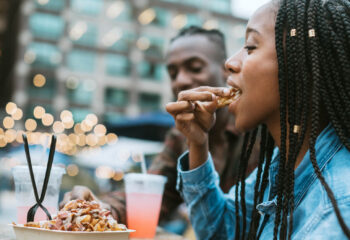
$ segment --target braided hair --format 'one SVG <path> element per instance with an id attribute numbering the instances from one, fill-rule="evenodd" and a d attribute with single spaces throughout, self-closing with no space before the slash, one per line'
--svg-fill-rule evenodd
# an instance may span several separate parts
<path id="1" fill-rule="evenodd" d="M 310 151 L 311 162 L 317 177 L 324 188 L 330 200 L 339 223 L 345 235 L 350 239 L 350 232 L 341 215 L 333 193 L 323 176 L 316 160 L 315 146 L 317 137 L 322 126 L 321 116 L 330 122 L 343 145 L 350 151 L 350 46 L 350 0 L 279 0 L 274 2 L 278 7 L 275 28 L 275 39 L 278 62 L 278 69 L 280 100 L 280 121 L 281 131 L 280 158 L 277 179 L 277 202 L 273 239 L 291 239 L 293 227 L 294 195 L 294 170 L 297 158 L 303 144 L 308 143 Z M 269 167 L 271 160 L 274 143 L 265 126 L 261 126 L 260 158 L 258 166 L 254 197 L 254 205 L 247 237 L 245 224 L 247 217 L 245 211 L 244 186 L 245 166 L 250 154 L 249 149 L 254 143 L 257 130 L 246 134 L 240 165 L 239 181 L 236 188 L 236 239 L 258 239 L 262 229 L 257 232 L 261 215 L 257 213 L 256 205 L 262 201 L 267 182 Z M 240 199 L 238 195 L 239 184 L 241 190 Z"/>

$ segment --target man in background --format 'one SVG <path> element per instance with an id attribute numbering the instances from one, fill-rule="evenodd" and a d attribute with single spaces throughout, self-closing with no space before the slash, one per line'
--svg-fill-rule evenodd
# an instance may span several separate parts
<path id="1" fill-rule="evenodd" d="M 181 91 L 201 86 L 221 87 L 226 86 L 227 73 L 224 65 L 226 58 L 226 51 L 223 33 L 217 30 L 206 30 L 202 28 L 193 26 L 182 30 L 171 40 L 169 48 L 166 54 L 166 60 L 167 70 L 170 77 L 172 90 L 175 97 Z M 243 139 L 235 132 L 232 115 L 229 115 L 227 109 L 218 109 L 216 115 L 217 119 L 215 124 L 209 134 L 209 148 L 213 158 L 215 167 L 220 176 L 220 186 L 225 193 L 228 191 L 235 182 L 235 177 L 238 170 L 238 166 L 240 155 L 240 151 Z M 163 151 L 154 159 L 149 169 L 149 173 L 163 175 L 168 178 L 163 197 L 160 218 L 160 223 L 165 222 L 169 222 L 178 213 L 177 209 L 183 201 L 176 189 L 177 172 L 176 167 L 178 158 L 187 148 L 185 137 L 173 127 L 166 136 Z M 112 192 L 101 197 L 101 201 L 104 207 L 111 209 L 112 214 L 119 222 L 126 223 L 125 196 L 123 192 Z M 78 198 L 88 200 L 94 200 L 98 199 L 94 195 L 88 188 L 81 186 L 75 186 L 71 192 L 66 193 L 61 205 L 72 199 Z M 257 155 L 253 153 L 248 168 L 249 173 L 254 169 L 257 164 Z"/>

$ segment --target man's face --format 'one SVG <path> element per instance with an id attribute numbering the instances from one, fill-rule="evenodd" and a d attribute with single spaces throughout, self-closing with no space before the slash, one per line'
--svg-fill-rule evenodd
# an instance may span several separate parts
<path id="1" fill-rule="evenodd" d="M 171 88 L 176 98 L 179 92 L 185 90 L 201 86 L 212 86 L 216 87 L 225 85 L 225 80 L 224 67 L 223 63 L 224 59 L 220 59 L 220 51 L 222 51 L 217 44 L 210 41 L 206 36 L 200 35 L 194 35 L 190 36 L 186 36 L 178 38 L 170 44 L 166 57 L 167 70 L 171 80 Z"/>

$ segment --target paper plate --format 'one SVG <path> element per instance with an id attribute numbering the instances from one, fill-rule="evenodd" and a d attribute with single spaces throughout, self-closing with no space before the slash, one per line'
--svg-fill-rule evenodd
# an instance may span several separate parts
<path id="1" fill-rule="evenodd" d="M 129 239 L 129 232 L 135 232 L 135 230 L 118 231 L 102 232 L 76 232 L 64 231 L 52 230 L 37 228 L 29 227 L 25 227 L 22 225 L 12 225 L 16 236 L 16 240 L 125 240 Z"/>

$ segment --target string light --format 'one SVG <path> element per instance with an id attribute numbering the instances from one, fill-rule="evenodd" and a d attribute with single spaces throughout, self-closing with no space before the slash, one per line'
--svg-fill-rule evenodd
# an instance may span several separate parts
<path id="1" fill-rule="evenodd" d="M 98 139 L 98 145 L 102 146 L 106 144 L 107 142 L 107 137 L 105 136 L 100 136 Z"/>
<path id="2" fill-rule="evenodd" d="M 138 19 L 139 21 L 142 25 L 146 25 L 150 23 L 155 19 L 156 15 L 156 13 L 154 9 L 150 8 L 149 8 L 145 10 L 139 15 Z"/>
<path id="3" fill-rule="evenodd" d="M 183 14 L 180 14 L 176 16 L 172 19 L 171 23 L 172 27 L 176 29 L 180 29 L 184 27 L 186 25 L 187 21 L 187 16 Z"/>
<path id="4" fill-rule="evenodd" d="M 8 103 L 7 103 L 5 108 L 7 113 L 7 114 L 11 115 L 15 113 L 17 109 L 17 105 L 15 103 L 11 102 L 10 102 Z"/>
<path id="5" fill-rule="evenodd" d="M 0 146 L 1 148 L 6 146 L 7 144 L 7 143 L 6 139 L 4 135 L 0 135 Z"/>
<path id="6" fill-rule="evenodd" d="M 86 119 L 90 121 L 93 126 L 97 124 L 98 123 L 98 119 L 96 115 L 91 113 L 90 115 L 89 113 L 86 117 Z"/>
<path id="7" fill-rule="evenodd" d="M 75 134 L 83 134 L 84 132 L 81 127 L 81 123 L 77 123 L 74 127 L 74 130 Z"/>
<path id="8" fill-rule="evenodd" d="M 86 138 L 86 143 L 90 146 L 92 147 L 97 145 L 98 141 L 98 140 L 97 136 L 91 133 L 87 135 Z"/>
<path id="9" fill-rule="evenodd" d="M 37 128 L 37 124 L 35 120 L 33 119 L 27 119 L 25 122 L 25 127 L 27 131 L 33 131 Z"/>
<path id="10" fill-rule="evenodd" d="M 120 171 L 115 171 L 113 178 L 113 180 L 118 181 L 122 180 L 124 176 L 124 172 Z"/>
<path id="11" fill-rule="evenodd" d="M 55 121 L 53 125 L 53 131 L 56 133 L 62 133 L 64 130 L 65 129 L 63 123 L 59 121 Z"/>
<path id="12" fill-rule="evenodd" d="M 54 120 L 53 116 L 51 115 L 53 114 L 45 113 L 43 117 L 42 118 L 42 123 L 44 126 L 48 126 L 52 125 L 52 124 Z"/>
<path id="13" fill-rule="evenodd" d="M 23 115 L 23 111 L 19 108 L 18 107 L 13 115 L 12 113 L 12 117 L 14 120 L 18 120 L 22 119 Z"/>
<path id="14" fill-rule="evenodd" d="M 96 125 L 94 129 L 94 133 L 98 136 L 102 136 L 106 134 L 107 131 L 105 126 L 101 124 L 97 124 L 99 125 Z"/>
<path id="15" fill-rule="evenodd" d="M 143 51 L 147 50 L 150 46 L 150 42 L 148 38 L 144 37 L 141 37 L 137 40 L 136 45 L 139 49 Z"/>
<path id="16" fill-rule="evenodd" d="M 67 166 L 66 171 L 67 169 L 67 174 L 72 177 L 76 176 L 77 174 L 78 176 L 79 171 L 79 167 L 75 164 L 71 164 Z"/>
<path id="17" fill-rule="evenodd" d="M 40 74 L 36 74 L 33 79 L 33 83 L 35 87 L 43 87 L 45 85 L 46 81 L 46 79 L 44 75 Z"/>
<path id="18" fill-rule="evenodd" d="M 118 139 L 117 135 L 113 133 L 110 133 L 106 135 L 108 144 L 112 144 L 116 143 Z"/>
<path id="19" fill-rule="evenodd" d="M 60 115 L 60 118 L 62 122 L 67 121 L 71 119 L 73 119 L 73 115 L 70 111 L 66 110 L 63 110 Z"/>
<path id="20" fill-rule="evenodd" d="M 14 124 L 14 119 L 12 117 L 6 116 L 3 120 L 3 126 L 8 129 L 13 128 Z"/>
<path id="21" fill-rule="evenodd" d="M 23 135 L 24 131 L 20 130 L 18 132 L 17 130 L 16 141 L 19 143 L 23 143 Z"/>
<path id="22" fill-rule="evenodd" d="M 45 109 L 44 108 L 40 106 L 36 106 L 34 109 L 33 113 L 35 118 L 40 119 L 44 116 L 45 112 Z"/>
<path id="23" fill-rule="evenodd" d="M 8 129 L 7 131 L 6 129 L 5 136 L 6 140 L 8 143 L 12 143 L 16 138 L 16 131 L 13 129 Z"/>
<path id="24" fill-rule="evenodd" d="M 112 178 L 114 175 L 114 170 L 111 168 L 107 166 L 99 166 L 96 170 L 95 172 L 96 176 L 100 178 L 107 179 Z"/>

